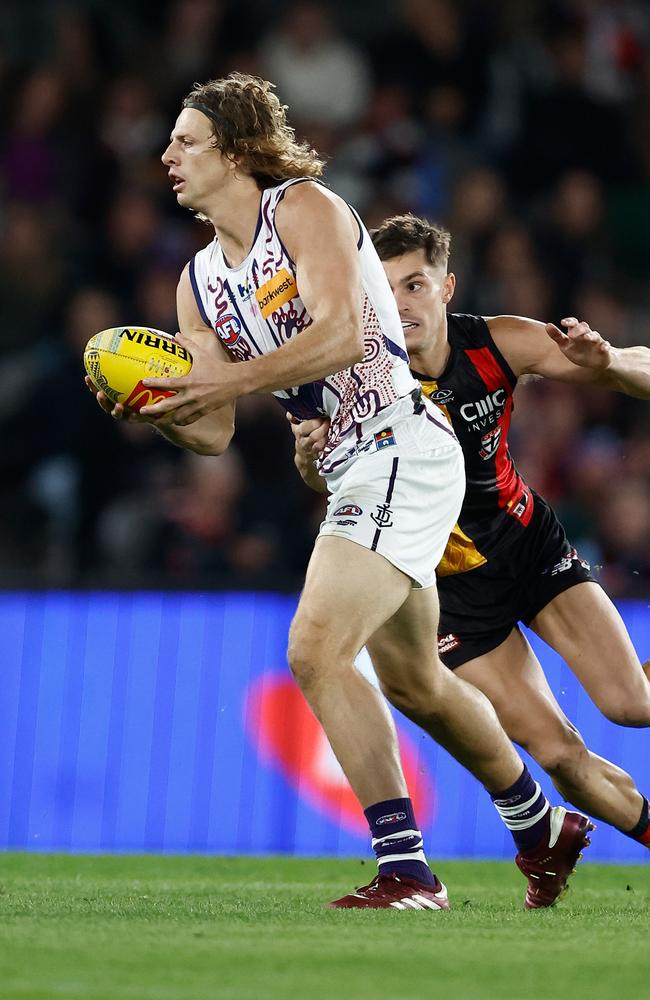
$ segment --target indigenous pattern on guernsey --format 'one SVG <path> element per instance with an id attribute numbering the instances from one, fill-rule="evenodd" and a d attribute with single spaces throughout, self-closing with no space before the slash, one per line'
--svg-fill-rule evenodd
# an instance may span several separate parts
<path id="1" fill-rule="evenodd" d="M 442 560 L 437 569 L 438 576 L 446 576 L 467 571 L 484 564 L 515 541 L 529 524 L 534 509 L 534 495 L 517 471 L 508 446 L 508 435 L 513 405 L 513 393 L 517 379 L 495 344 L 484 319 L 474 315 L 448 314 L 449 360 L 443 372 L 436 380 L 425 374 L 415 373 L 427 397 L 439 407 L 453 427 L 463 449 L 466 473 L 466 492 L 458 522 L 452 533 Z"/>
<path id="2" fill-rule="evenodd" d="M 331 421 L 327 445 L 320 459 L 320 471 L 327 476 L 371 446 L 373 434 L 407 416 L 404 407 L 397 402 L 420 388 L 411 374 L 398 312 L 381 264 L 368 235 L 356 212 L 351 208 L 359 227 L 358 245 L 363 287 L 363 320 L 365 351 L 362 362 L 322 380 L 273 393 L 282 405 L 300 420 L 325 414 Z M 258 222 L 251 250 L 240 266 L 230 268 L 216 238 L 190 261 L 190 278 L 201 315 L 236 361 L 245 361 L 277 349 L 310 325 L 311 320 L 298 292 L 295 266 L 275 227 L 275 212 L 290 185 L 311 181 L 300 177 L 263 191 Z M 427 416 L 449 434 L 449 427 L 434 407 L 427 406 Z M 410 409 L 410 415 L 423 409 L 421 403 Z"/>

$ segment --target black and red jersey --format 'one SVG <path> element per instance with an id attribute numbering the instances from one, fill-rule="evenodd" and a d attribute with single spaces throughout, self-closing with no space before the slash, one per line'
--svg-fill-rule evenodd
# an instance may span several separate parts
<path id="1" fill-rule="evenodd" d="M 534 501 L 532 492 L 518 473 L 508 447 L 508 434 L 513 406 L 513 393 L 517 379 L 495 344 L 483 317 L 463 314 L 448 314 L 448 338 L 451 351 L 445 370 L 435 379 L 426 374 L 414 372 L 427 396 L 443 411 L 452 425 L 464 452 L 467 486 L 459 521 L 451 536 L 438 570 L 438 575 L 448 575 L 466 571 L 483 564 L 514 541 L 530 521 Z"/>

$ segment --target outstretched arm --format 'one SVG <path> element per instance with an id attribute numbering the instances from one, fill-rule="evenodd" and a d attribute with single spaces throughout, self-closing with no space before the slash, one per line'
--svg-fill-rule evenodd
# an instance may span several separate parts
<path id="1" fill-rule="evenodd" d="M 546 325 L 546 332 L 568 361 L 575 366 L 591 369 L 595 374 L 594 382 L 604 385 L 638 398 L 650 399 L 650 349 L 643 346 L 624 348 L 614 348 L 586 323 L 572 317 L 562 321 L 565 331 L 550 323 Z"/>
<path id="2" fill-rule="evenodd" d="M 175 413 L 174 422 L 180 425 L 190 424 L 203 415 L 245 394 L 280 390 L 318 380 L 349 367 L 363 358 L 362 289 L 357 247 L 357 226 L 348 205 L 321 186 L 309 182 L 289 188 L 276 213 L 276 223 L 283 242 L 295 263 L 297 291 L 312 321 L 300 334 L 269 354 L 230 366 L 203 358 L 185 378 L 165 380 L 165 386 L 176 390 L 176 395 L 142 409 L 147 416 Z M 147 387 L 160 387 L 159 379 L 144 379 Z"/>
<path id="3" fill-rule="evenodd" d="M 591 330 L 588 324 L 571 317 L 562 321 L 563 330 L 551 323 L 546 324 L 522 317 L 499 316 L 486 319 L 495 343 L 516 375 L 531 374 L 566 382 L 594 384 L 613 389 L 641 398 L 650 399 L 650 349 L 644 347 L 614 348 L 598 332 Z"/>

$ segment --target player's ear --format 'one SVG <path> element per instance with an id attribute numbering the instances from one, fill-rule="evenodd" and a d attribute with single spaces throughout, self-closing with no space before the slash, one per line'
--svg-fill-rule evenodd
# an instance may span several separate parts
<path id="1" fill-rule="evenodd" d="M 238 156 L 233 153 L 226 153 L 224 155 L 228 165 L 228 168 L 234 177 L 240 177 L 246 173 L 242 165 L 242 157 Z"/>
<path id="2" fill-rule="evenodd" d="M 445 305 L 449 303 L 453 297 L 456 285 L 456 278 L 454 272 L 448 272 L 444 279 L 442 288 L 443 292 L 443 301 Z"/>

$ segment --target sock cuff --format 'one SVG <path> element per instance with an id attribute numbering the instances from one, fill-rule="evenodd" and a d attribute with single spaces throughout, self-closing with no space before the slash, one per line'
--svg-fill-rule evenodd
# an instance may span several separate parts
<path id="1" fill-rule="evenodd" d="M 525 764 L 522 773 L 514 784 L 502 791 L 489 792 L 492 801 L 499 806 L 506 807 L 517 805 L 522 801 L 522 796 L 529 798 L 534 797 L 536 783 Z"/>
<path id="2" fill-rule="evenodd" d="M 415 819 L 413 807 L 410 798 L 397 799 L 381 801 L 368 807 L 363 811 L 374 835 L 387 834 L 394 830 L 396 826 L 402 826 L 406 824 L 409 828 L 418 829 Z"/>

